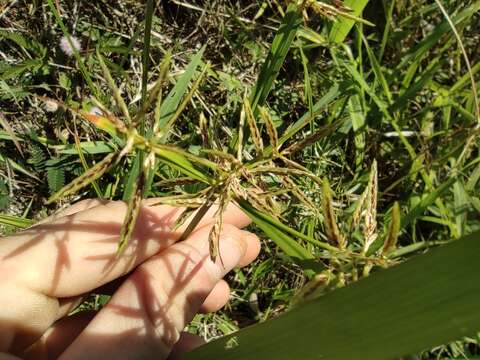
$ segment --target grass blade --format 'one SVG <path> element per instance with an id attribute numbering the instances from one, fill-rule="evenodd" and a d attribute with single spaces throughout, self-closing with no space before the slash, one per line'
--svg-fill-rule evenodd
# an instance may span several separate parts
<path id="1" fill-rule="evenodd" d="M 166 127 L 176 110 L 180 104 L 183 97 L 187 91 L 190 82 L 195 74 L 197 67 L 201 64 L 201 60 L 206 47 L 205 44 L 192 59 L 182 75 L 167 96 L 163 102 L 161 108 L 158 123 L 158 129 L 164 133 L 168 131 Z"/>
<path id="2" fill-rule="evenodd" d="M 28 219 L 10 215 L 2 214 L 0 214 L 0 224 L 3 225 L 12 226 L 20 229 L 24 229 L 29 227 L 35 224 L 35 221 L 33 220 Z"/>
<path id="3" fill-rule="evenodd" d="M 301 14 L 296 4 L 290 4 L 274 39 L 273 39 L 271 47 L 264 64 L 262 66 L 255 86 L 252 91 L 250 99 L 252 110 L 256 113 L 257 106 L 263 105 L 283 64 L 298 30 L 301 24 Z"/>
<path id="4" fill-rule="evenodd" d="M 330 41 L 338 44 L 343 42 L 352 28 L 356 20 L 344 17 L 340 17 L 333 25 L 330 31 L 329 36 Z M 369 0 L 347 0 L 343 2 L 344 6 L 348 7 L 352 10 L 351 15 L 358 16 L 360 15 L 367 4 L 368 4 Z"/>
<path id="5" fill-rule="evenodd" d="M 361 358 L 372 360 L 392 359 L 476 333 L 480 325 L 480 314 L 477 310 L 480 299 L 480 283 L 477 278 L 480 271 L 480 263 L 477 258 L 480 251 L 480 233 L 477 232 L 463 239 L 449 244 L 394 267 L 382 271 L 346 287 L 334 291 L 293 310 L 270 321 L 249 327 L 231 335 L 215 341 L 187 354 L 186 358 L 199 360 L 217 358 L 228 360 L 257 358 L 261 357 L 280 359 L 311 359 L 318 358 L 343 360 Z"/>

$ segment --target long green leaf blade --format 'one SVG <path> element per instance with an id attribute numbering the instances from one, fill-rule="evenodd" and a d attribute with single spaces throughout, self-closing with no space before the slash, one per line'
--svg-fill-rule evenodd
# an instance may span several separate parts
<path id="1" fill-rule="evenodd" d="M 227 360 L 261 358 L 288 359 L 334 359 L 339 360 L 364 359 L 375 360 L 392 359 L 475 333 L 480 327 L 480 313 L 477 306 L 480 301 L 480 283 L 478 279 L 480 264 L 478 257 L 480 250 L 480 231 L 463 239 L 449 244 L 399 265 L 372 275 L 347 287 L 339 289 L 291 311 L 275 319 L 250 327 L 206 345 L 188 354 L 186 358 L 196 360 L 218 358 Z"/>

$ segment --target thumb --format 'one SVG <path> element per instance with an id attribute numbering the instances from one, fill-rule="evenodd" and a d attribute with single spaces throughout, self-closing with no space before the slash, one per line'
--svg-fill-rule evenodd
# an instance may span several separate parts
<path id="1" fill-rule="evenodd" d="M 199 229 L 185 241 L 174 245 L 142 264 L 119 289 L 108 303 L 61 357 L 70 359 L 81 358 L 92 360 L 98 358 L 134 359 L 153 358 L 166 358 L 177 341 L 186 324 L 191 321 L 214 286 L 226 273 L 239 264 L 248 250 L 249 238 L 255 236 L 225 223 L 220 239 L 220 251 L 223 261 L 223 265 L 218 261 L 214 264 L 209 257 L 208 238 L 211 226 Z"/>

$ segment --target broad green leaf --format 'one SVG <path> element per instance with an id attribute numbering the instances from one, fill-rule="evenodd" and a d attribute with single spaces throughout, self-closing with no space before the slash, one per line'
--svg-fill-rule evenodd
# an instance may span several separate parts
<path id="1" fill-rule="evenodd" d="M 250 327 L 201 347 L 186 355 L 187 359 L 197 360 L 219 358 L 226 360 L 262 358 L 271 359 L 332 359 L 341 360 L 362 359 L 377 360 L 392 359 L 476 333 L 480 327 L 480 313 L 477 308 L 480 301 L 480 283 L 478 279 L 480 264 L 478 257 L 480 250 L 480 233 L 478 232 L 465 238 L 433 250 L 387 270 L 382 270 L 344 288 L 338 289 L 276 318 Z"/>

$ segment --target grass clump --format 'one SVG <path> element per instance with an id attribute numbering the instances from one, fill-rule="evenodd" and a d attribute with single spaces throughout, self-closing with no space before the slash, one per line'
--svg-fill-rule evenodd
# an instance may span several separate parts
<path id="1" fill-rule="evenodd" d="M 82 2 L 17 2 L 0 10 L 2 58 L 0 65 L 0 96 L 2 107 L 0 205 L 5 213 L 0 218 L 6 232 L 21 228 L 44 216 L 44 200 L 63 205 L 84 197 L 127 200 L 129 204 L 118 251 L 130 240 L 141 198 L 159 196 L 162 202 L 186 207 L 181 220 L 190 222 L 184 237 L 212 204 L 220 204 L 210 239 L 211 259 L 218 258 L 218 235 L 222 226 L 222 209 L 231 201 L 241 207 L 265 236 L 262 256 L 250 268 L 236 271 L 230 278 L 235 297 L 220 315 L 198 315 L 189 329 L 211 338 L 275 316 L 287 309 L 356 281 L 432 247 L 452 241 L 479 229 L 479 171 L 477 141 L 479 114 L 477 92 L 479 3 L 450 2 L 356 1 L 258 2 L 228 1 L 194 3 L 176 1 L 161 4 L 119 0 L 116 7 L 105 1 L 95 5 Z M 479 347 L 474 338 L 419 353 L 418 358 L 439 358 L 478 355 Z M 59 207 L 50 204 L 49 213 Z"/>

